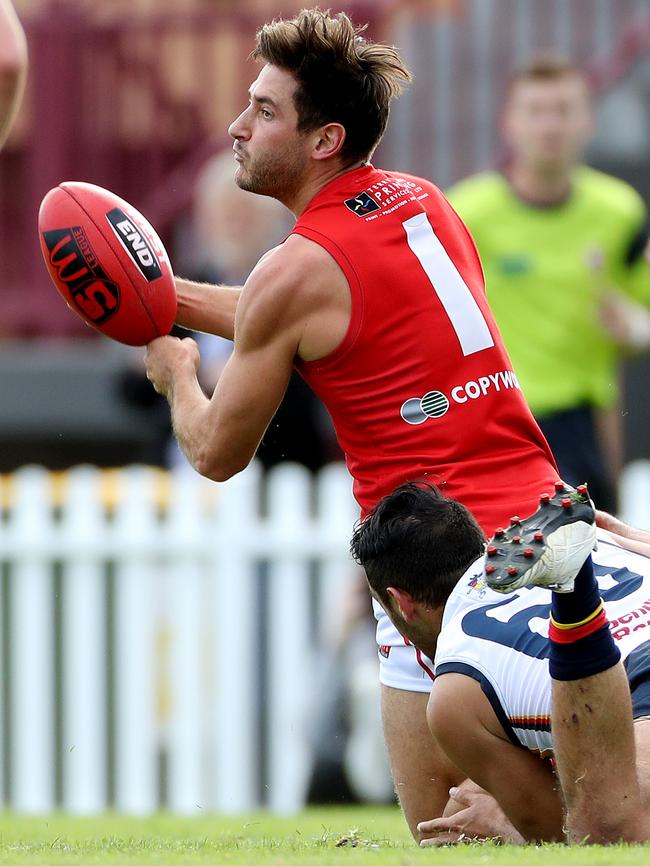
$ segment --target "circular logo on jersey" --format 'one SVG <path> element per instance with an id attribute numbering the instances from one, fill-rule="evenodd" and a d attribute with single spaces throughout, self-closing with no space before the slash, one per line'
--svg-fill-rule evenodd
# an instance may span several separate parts
<path id="1" fill-rule="evenodd" d="M 438 418 L 443 416 L 449 410 L 450 404 L 448 399 L 441 391 L 429 391 L 421 398 L 411 398 L 403 403 L 400 412 L 402 419 L 412 425 L 418 425 L 423 423 L 429 418 Z"/>
<path id="2" fill-rule="evenodd" d="M 442 392 L 436 391 L 429 391 L 421 399 L 421 408 L 423 413 L 430 418 L 438 418 L 446 414 L 450 406 L 449 400 Z"/>
<path id="3" fill-rule="evenodd" d="M 412 398 L 406 401 L 405 401 L 401 408 L 400 413 L 403 420 L 410 424 L 415 425 L 421 424 L 427 420 L 427 415 L 422 411 L 420 398 Z"/>

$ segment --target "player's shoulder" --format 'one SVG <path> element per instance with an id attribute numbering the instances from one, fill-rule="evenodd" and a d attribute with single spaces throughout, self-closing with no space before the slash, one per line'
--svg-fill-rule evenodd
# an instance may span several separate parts
<path id="1" fill-rule="evenodd" d="M 254 303 L 261 312 L 268 306 L 288 312 L 299 310 L 303 306 L 313 304 L 315 294 L 331 291 L 333 281 L 342 279 L 342 272 L 330 254 L 317 243 L 301 235 L 291 233 L 284 242 L 266 253 L 256 265 L 245 284 L 242 297 L 245 303 Z"/>
<path id="2" fill-rule="evenodd" d="M 463 666 L 455 670 L 436 675 L 427 706 L 427 721 L 434 735 L 441 744 L 452 743 L 462 734 L 467 731 L 476 736 L 478 723 L 486 717 L 487 699 L 482 687 L 485 680 L 478 672 L 468 666 Z"/>
<path id="3" fill-rule="evenodd" d="M 464 216 L 467 212 L 474 212 L 489 211 L 494 207 L 495 201 L 500 201 L 507 190 L 507 184 L 502 174 L 495 171 L 484 171 L 468 177 L 461 180 L 445 191 L 446 196 L 453 206 L 457 210 Z"/>
<path id="4" fill-rule="evenodd" d="M 574 177 L 574 183 L 576 190 L 580 196 L 589 200 L 590 205 L 596 206 L 603 212 L 608 212 L 634 222 L 642 219 L 646 209 L 642 198 L 636 190 L 625 181 L 587 165 L 581 165 L 576 171 Z"/>
<path id="5" fill-rule="evenodd" d="M 443 620 L 443 632 L 448 625 L 462 617 L 470 609 L 504 599 L 503 597 L 489 588 L 484 579 L 484 560 L 482 556 L 469 566 L 453 588 L 445 604 Z"/>
<path id="6" fill-rule="evenodd" d="M 251 273 L 248 281 L 256 286 L 269 285 L 279 288 L 295 288 L 308 276 L 312 278 L 319 275 L 312 272 L 314 268 L 322 268 L 334 265 L 334 261 L 327 251 L 319 244 L 300 234 L 291 233 L 284 242 L 273 248 L 263 255 Z"/>

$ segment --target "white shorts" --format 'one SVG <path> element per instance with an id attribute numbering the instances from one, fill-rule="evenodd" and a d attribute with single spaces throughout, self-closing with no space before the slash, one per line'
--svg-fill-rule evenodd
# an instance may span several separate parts
<path id="1" fill-rule="evenodd" d="M 382 607 L 373 598 L 373 610 L 377 621 L 376 638 L 378 646 L 380 667 L 379 676 L 382 685 L 401 690 L 426 693 L 430 692 L 433 681 L 433 662 L 402 636 L 392 623 Z"/>

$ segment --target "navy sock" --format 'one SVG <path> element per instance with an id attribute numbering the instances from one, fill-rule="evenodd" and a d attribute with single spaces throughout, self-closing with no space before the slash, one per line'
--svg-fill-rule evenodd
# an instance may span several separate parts
<path id="1" fill-rule="evenodd" d="M 589 556 L 575 578 L 574 590 L 569 593 L 552 593 L 552 599 L 551 612 L 553 621 L 557 624 L 573 627 L 583 624 L 585 620 L 589 619 L 601 604 L 599 588 L 595 576 L 591 556 Z"/>
<path id="2" fill-rule="evenodd" d="M 565 681 L 580 679 L 602 672 L 614 666 L 620 660 L 620 652 L 611 634 L 594 573 L 592 561 L 590 556 L 576 577 L 573 593 L 553 593 L 551 607 L 549 671 L 553 679 Z"/>
<path id="3" fill-rule="evenodd" d="M 600 592 L 594 571 L 594 565 L 589 555 L 585 563 L 576 576 L 573 592 L 554 592 L 551 604 L 551 615 L 555 623 L 573 627 L 581 624 L 591 616 L 600 604 Z"/>

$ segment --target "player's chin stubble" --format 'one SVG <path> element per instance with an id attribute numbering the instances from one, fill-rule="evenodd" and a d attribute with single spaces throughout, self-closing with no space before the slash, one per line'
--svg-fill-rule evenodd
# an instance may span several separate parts
<path id="1" fill-rule="evenodd" d="M 236 183 L 243 190 L 262 195 L 280 198 L 289 195 L 300 186 L 305 168 L 305 159 L 292 147 L 281 154 L 277 153 L 257 157 L 254 161 L 247 158 L 242 162 L 236 176 Z"/>

